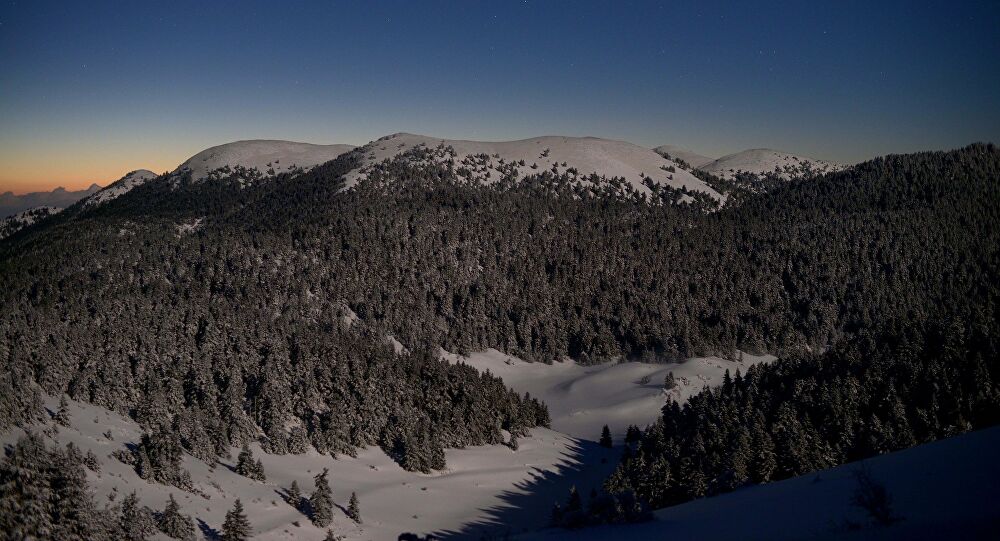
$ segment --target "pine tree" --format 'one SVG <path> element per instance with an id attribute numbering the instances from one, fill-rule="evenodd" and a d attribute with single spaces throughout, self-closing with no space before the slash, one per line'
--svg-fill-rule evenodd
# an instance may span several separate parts
<path id="1" fill-rule="evenodd" d="M 136 463 L 136 471 L 140 478 L 148 481 L 153 479 L 153 468 L 145 447 L 140 444 L 138 451 L 138 455 Z"/>
<path id="2" fill-rule="evenodd" d="M 609 448 L 613 448 L 613 442 L 611 434 L 608 425 L 604 425 L 602 431 L 600 438 L 599 443 L 602 447 Z"/>
<path id="3" fill-rule="evenodd" d="M 187 541 L 194 538 L 195 528 L 193 522 L 189 517 L 185 516 L 180 513 L 179 506 L 171 493 L 168 502 L 158 521 L 159 529 L 165 534 L 170 537 Z"/>
<path id="4" fill-rule="evenodd" d="M 628 444 L 632 444 L 637 443 L 641 440 L 642 434 L 641 430 L 635 425 L 629 425 L 626 432 L 625 441 Z"/>
<path id="5" fill-rule="evenodd" d="M 323 541 L 343 541 L 343 536 L 335 535 L 332 530 L 328 529 L 324 538 Z"/>
<path id="6" fill-rule="evenodd" d="M 254 480 L 265 481 L 266 477 L 264 473 L 262 464 L 260 460 L 255 461 L 251 450 L 247 444 L 244 444 L 238 456 L 236 468 L 236 473 Z"/>
<path id="7" fill-rule="evenodd" d="M 61 395 L 60 398 L 58 409 L 53 417 L 54 421 L 59 425 L 68 427 L 70 419 L 69 420 L 68 402 L 65 395 Z"/>
<path id="8" fill-rule="evenodd" d="M 355 492 L 352 492 L 349 502 L 347 513 L 348 517 L 358 524 L 362 523 L 359 506 L 359 502 Z"/>
<path id="9" fill-rule="evenodd" d="M 311 519 L 313 523 L 320 527 L 325 527 L 332 521 L 333 503 L 332 491 L 327 479 L 328 469 L 324 468 L 322 472 L 314 477 L 315 489 L 310 499 L 311 515 Z"/>
<path id="10" fill-rule="evenodd" d="M 296 426 L 291 429 L 289 436 L 287 446 L 289 452 L 293 454 L 300 454 L 306 452 L 308 449 L 309 444 L 308 435 L 305 429 L 301 426 Z"/>
<path id="11" fill-rule="evenodd" d="M 92 498 L 79 451 L 69 446 L 64 450 L 58 448 L 48 449 L 40 437 L 29 433 L 7 449 L 7 456 L 0 461 L 0 539 L 117 539 L 126 537 L 114 515 L 105 509 L 99 509 Z"/>
<path id="12" fill-rule="evenodd" d="M 302 496 L 301 491 L 296 481 L 293 481 L 288 490 L 287 498 L 290 505 L 297 509 L 301 509 L 302 505 Z"/>
<path id="13" fill-rule="evenodd" d="M 222 528 L 222 541 L 244 541 L 248 539 L 252 532 L 252 528 L 245 514 L 241 501 L 237 499 L 232 509 L 227 513 Z"/>
<path id="14" fill-rule="evenodd" d="M 558 527 L 562 525 L 563 519 L 563 512 L 562 508 L 558 502 L 555 502 L 551 511 L 550 520 L 550 525 L 554 527 Z"/>
<path id="15" fill-rule="evenodd" d="M 667 373 L 665 377 L 664 384 L 664 389 L 668 391 L 673 390 L 676 386 L 676 381 L 672 371 Z"/>
<path id="16" fill-rule="evenodd" d="M 134 491 L 122 501 L 119 523 L 124 533 L 124 538 L 128 541 L 141 541 L 147 538 L 155 531 L 157 527 L 155 519 L 147 508 L 141 506 L 138 497 Z"/>
<path id="17" fill-rule="evenodd" d="M 575 485 L 570 488 L 569 497 L 568 495 L 567 504 L 565 509 L 565 513 L 573 513 L 582 510 L 583 506 L 581 497 Z"/>

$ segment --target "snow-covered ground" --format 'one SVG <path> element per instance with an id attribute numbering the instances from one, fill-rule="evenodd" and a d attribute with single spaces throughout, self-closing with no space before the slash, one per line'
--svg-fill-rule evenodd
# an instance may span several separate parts
<path id="1" fill-rule="evenodd" d="M 668 156 L 671 158 L 678 158 L 688 163 L 691 167 L 698 168 L 706 164 L 715 160 L 715 158 L 711 158 L 679 146 L 673 145 L 663 145 L 652 149 L 659 154 Z"/>
<path id="2" fill-rule="evenodd" d="M 351 186 L 366 174 L 366 164 L 376 163 L 422 145 L 432 149 L 442 145 L 454 147 L 457 168 L 469 157 L 483 154 L 490 157 L 489 162 L 478 171 L 476 178 L 485 182 L 501 178 L 500 160 L 507 164 L 524 161 L 526 165 L 517 167 L 519 177 L 556 168 L 560 173 L 574 167 L 582 177 L 594 173 L 608 177 L 622 177 L 643 193 L 649 190 L 641 183 L 644 176 L 664 185 L 706 192 L 716 198 L 721 196 L 703 182 L 652 150 L 626 142 L 589 137 L 548 136 L 509 142 L 487 142 L 445 139 L 404 133 L 398 133 L 370 143 L 362 147 L 365 165 L 347 175 L 347 187 Z M 674 167 L 674 172 L 666 171 L 664 167 Z"/>
<path id="3" fill-rule="evenodd" d="M 204 531 L 220 530 L 225 514 L 240 497 L 258 539 L 322 539 L 326 530 L 313 526 L 309 519 L 283 501 L 283 492 L 295 479 L 306 495 L 313 490 L 313 476 L 327 467 L 337 509 L 331 529 L 349 539 L 394 540 L 400 532 L 438 532 L 441 536 L 461 538 L 474 532 L 524 532 L 546 526 L 552 502 L 563 499 L 573 482 L 588 490 L 599 485 L 615 464 L 617 452 L 546 429 L 534 429 L 530 437 L 521 439 L 517 452 L 500 445 L 447 450 L 447 470 L 427 475 L 403 470 L 377 447 L 360 450 L 357 458 L 343 457 L 336 459 L 311 451 L 302 455 L 267 455 L 253 444 L 254 456 L 261 459 L 268 480 L 259 482 L 237 475 L 232 469 L 238 449 L 233 448 L 233 460 L 224 460 L 212 472 L 205 463 L 185 455 L 183 467 L 191 473 L 195 488 L 205 496 L 140 479 L 133 469 L 108 456 L 111 452 L 139 442 L 141 431 L 133 421 L 91 405 L 70 401 L 71 428 L 61 427 L 53 439 L 61 445 L 72 442 L 84 452 L 91 450 L 102 460 L 101 474 L 87 473 L 98 502 L 107 502 L 112 494 L 117 501 L 135 489 L 143 504 L 162 511 L 170 493 Z M 355 525 L 343 512 L 352 491 L 358 494 L 363 524 Z M 0 435 L 2 445 L 12 444 L 23 432 L 16 430 Z M 54 411 L 58 401 L 53 398 L 46 405 Z M 110 430 L 113 440 L 104 436 Z"/>
<path id="4" fill-rule="evenodd" d="M 859 464 L 851 464 L 781 482 L 752 487 L 658 511 L 653 522 L 569 532 L 546 528 L 553 503 L 565 501 L 570 485 L 586 494 L 599 485 L 616 464 L 620 449 L 603 449 L 594 443 L 604 422 L 620 433 L 626 425 L 651 422 L 667 397 L 661 389 L 662 376 L 672 370 L 679 384 L 674 398 L 684 400 L 706 384 L 716 384 L 727 367 L 731 372 L 770 358 L 745 356 L 742 363 L 711 358 L 693 359 L 680 365 L 617 364 L 589 367 L 569 362 L 550 365 L 527 363 L 492 350 L 464 357 L 444 355 L 501 376 L 511 387 L 546 400 L 553 415 L 553 429 L 534 429 L 514 451 L 503 445 L 447 450 L 447 470 L 427 475 L 404 471 L 377 447 L 360 450 L 357 457 L 334 458 L 311 451 L 302 455 L 267 455 L 254 445 L 254 455 L 262 461 L 268 481 L 259 482 L 234 474 L 235 455 L 211 471 L 204 462 L 186 456 L 183 462 L 200 494 L 141 480 L 133 469 L 108 456 L 111 452 L 139 441 L 140 431 L 133 421 L 87 404 L 70 402 L 71 425 L 52 436 L 61 446 L 69 442 L 96 453 L 102 462 L 101 474 L 87 473 L 98 502 L 120 499 L 135 489 L 145 505 L 161 510 L 171 493 L 205 533 L 217 532 L 236 497 L 243 502 L 258 539 L 322 539 L 326 532 L 283 501 L 284 490 L 295 479 L 306 495 L 313 489 L 312 477 L 326 467 L 338 507 L 330 529 L 348 539 L 395 539 L 401 532 L 434 533 L 444 540 L 510 536 L 527 539 L 833 539 L 894 539 L 989 538 L 1000 523 L 995 487 L 1000 485 L 1000 467 L 994 457 L 1000 446 L 999 427 L 864 461 L 873 477 L 889 489 L 901 522 L 884 529 L 848 530 L 848 521 L 864 524 L 864 516 L 850 504 Z M 357 492 L 364 523 L 357 526 L 343 512 L 351 492 Z M 0 444 L 11 444 L 22 432 L 16 430 L 0 435 Z M 54 410 L 58 401 L 52 397 L 46 405 Z"/>
<path id="5" fill-rule="evenodd" d="M 774 360 L 773 356 L 742 355 L 742 360 L 732 361 L 714 357 L 693 358 L 682 363 L 666 364 L 652 364 L 633 362 L 603 364 L 588 366 L 569 361 L 549 365 L 527 362 L 491 349 L 465 357 L 445 352 L 441 355 L 451 362 L 462 362 L 482 371 L 488 370 L 502 379 L 506 385 L 522 394 L 526 392 L 546 403 L 550 412 L 553 429 L 577 438 L 595 441 L 599 438 L 603 425 L 607 424 L 615 438 L 621 440 L 629 423 L 643 428 L 655 421 L 668 397 L 682 403 L 705 387 L 720 384 L 727 369 L 733 377 L 738 369 L 744 374 L 752 364 Z M 677 385 L 671 391 L 664 391 L 664 381 L 668 373 L 673 373 Z"/>
<path id="6" fill-rule="evenodd" d="M 730 178 L 740 171 L 755 174 L 776 173 L 782 178 L 788 179 L 801 174 L 804 168 L 809 168 L 815 173 L 831 172 L 844 169 L 844 165 L 831 162 L 803 157 L 780 151 L 768 149 L 751 149 L 721 157 L 697 168 L 724 179 Z"/>
<path id="7" fill-rule="evenodd" d="M 248 169 L 256 169 L 264 176 L 273 176 L 298 169 L 307 170 L 336 158 L 346 152 L 352 150 L 354 146 L 341 144 L 323 145 L 277 140 L 244 140 L 211 147 L 196 154 L 180 165 L 175 172 L 190 171 L 193 180 L 198 181 L 206 178 L 214 171 L 228 166 L 232 167 L 241 166 Z"/>
<path id="8" fill-rule="evenodd" d="M 93 450 L 102 461 L 102 474 L 87 473 L 99 502 L 114 494 L 119 499 L 135 489 L 145 505 L 161 510 L 172 493 L 185 513 L 204 525 L 205 531 L 218 530 L 236 497 L 241 499 L 260 539 L 321 539 L 326 533 L 282 500 L 282 493 L 295 479 L 306 494 L 313 488 L 312 477 L 325 467 L 330 469 L 329 477 L 337 504 L 344 508 L 351 491 L 358 493 L 364 524 L 356 526 L 339 508 L 331 529 L 349 539 L 393 539 L 404 531 L 457 539 L 487 535 L 521 534 L 546 527 L 553 502 L 563 501 L 574 484 L 584 495 L 598 488 L 616 464 L 621 449 L 605 449 L 594 443 L 606 422 L 620 435 L 628 424 L 644 425 L 652 421 L 667 398 L 661 383 L 667 371 L 673 371 L 679 386 L 672 392 L 675 399 L 684 400 L 705 385 L 719 382 L 725 369 L 741 369 L 767 358 L 754 358 L 738 363 L 713 358 L 693 359 L 683 364 L 661 365 L 630 363 L 587 367 L 568 362 L 551 365 L 528 363 L 491 350 L 466 357 L 443 353 L 451 362 L 461 361 L 503 377 L 509 386 L 547 401 L 553 416 L 553 429 L 533 429 L 530 437 L 520 438 L 517 452 L 503 445 L 446 450 L 447 470 L 428 475 L 404 471 L 378 447 L 360 450 L 357 458 L 324 456 L 312 451 L 302 455 L 267 455 L 252 445 L 256 457 L 262 460 L 268 481 L 256 482 L 232 472 L 238 448 L 212 472 L 204 462 L 186 456 L 183 464 L 204 496 L 140 479 L 133 469 L 108 456 L 113 451 L 138 442 L 142 431 L 133 421 L 89 404 L 70 402 L 71 428 L 61 428 L 53 438 L 62 445 L 71 441 L 84 451 Z M 11 444 L 22 432 L 16 430 L 0 436 L 0 443 Z M 46 405 L 54 411 L 58 401 L 53 397 Z M 104 436 L 110 429 L 113 440 Z"/>
<path id="9" fill-rule="evenodd" d="M 150 180 L 156 178 L 157 174 L 149 170 L 144 169 L 140 169 L 128 173 L 120 179 L 97 192 L 85 199 L 83 203 L 84 207 L 91 207 L 99 205 L 115 199 Z"/>
<path id="10" fill-rule="evenodd" d="M 997 539 L 1000 528 L 1000 501 L 996 492 L 1000 484 L 1000 461 L 996 460 L 1000 444 L 1000 427 L 995 427 L 771 484 L 750 487 L 728 494 L 694 501 L 655 512 L 655 521 L 640 524 L 569 531 L 552 529 L 525 535 L 524 539 L 560 540 L 653 539 L 720 541 L 742 540 L 869 539 L 890 540 Z M 862 511 L 851 504 L 852 496 L 857 486 L 856 473 L 866 468 L 872 478 L 886 487 L 892 499 L 894 513 L 901 520 L 887 527 L 870 526 Z M 848 521 L 865 526 L 856 530 L 847 527 Z"/>

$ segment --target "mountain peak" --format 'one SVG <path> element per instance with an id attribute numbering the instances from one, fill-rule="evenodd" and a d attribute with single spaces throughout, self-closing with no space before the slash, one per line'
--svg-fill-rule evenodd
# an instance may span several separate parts
<path id="1" fill-rule="evenodd" d="M 244 167 L 248 169 L 256 169 L 265 175 L 271 176 L 292 171 L 298 168 L 306 170 L 336 158 L 356 147 L 342 144 L 323 145 L 282 140 L 248 139 L 222 144 L 208 148 L 192 156 L 178 167 L 174 172 L 176 174 L 189 171 L 193 180 L 198 181 L 206 179 L 215 171 L 229 167 Z"/>

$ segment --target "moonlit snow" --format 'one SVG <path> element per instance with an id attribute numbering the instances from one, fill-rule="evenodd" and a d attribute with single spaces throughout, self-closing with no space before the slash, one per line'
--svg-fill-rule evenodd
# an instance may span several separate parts
<path id="1" fill-rule="evenodd" d="M 845 166 L 831 162 L 803 157 L 781 151 L 766 149 L 751 149 L 725 156 L 700 166 L 699 169 L 724 179 L 731 178 L 740 172 L 744 172 L 761 175 L 767 173 L 773 173 L 786 180 L 802 174 L 807 170 L 818 173 L 834 172 L 845 168 Z"/>
<path id="2" fill-rule="evenodd" d="M 501 178 L 497 168 L 501 159 L 506 163 L 525 161 L 525 166 L 518 166 L 518 176 L 523 176 L 552 170 L 554 165 L 560 173 L 574 167 L 582 177 L 594 173 L 610 178 L 622 177 L 641 193 L 650 192 L 642 182 L 646 176 L 659 184 L 704 192 L 718 199 L 720 195 L 702 181 L 652 150 L 628 142 L 588 137 L 549 136 L 506 142 L 487 142 L 445 139 L 399 132 L 370 143 L 361 148 L 365 165 L 347 175 L 347 186 L 351 186 L 365 176 L 367 164 L 379 162 L 420 146 L 435 148 L 441 145 L 453 147 L 457 163 L 470 156 L 485 155 L 490 157 L 491 167 L 480 175 L 483 182 Z"/>
<path id="3" fill-rule="evenodd" d="M 332 160 L 354 148 L 352 145 L 340 144 L 324 145 L 278 140 L 243 140 L 211 147 L 196 154 L 180 165 L 174 173 L 190 171 L 192 180 L 197 181 L 207 178 L 210 173 L 223 168 L 239 166 L 249 169 L 257 169 L 262 175 L 271 176 L 301 169 L 306 171 L 316 166 Z"/>

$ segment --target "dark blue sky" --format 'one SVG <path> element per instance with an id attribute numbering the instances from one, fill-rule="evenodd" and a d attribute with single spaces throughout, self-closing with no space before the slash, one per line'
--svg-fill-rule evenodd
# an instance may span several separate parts
<path id="1" fill-rule="evenodd" d="M 136 167 L 167 170 L 204 147 L 243 138 L 279 138 L 328 143 L 361 143 L 393 132 L 406 131 L 452 138 L 509 139 L 548 134 L 589 135 L 623 139 L 647 146 L 674 143 L 714 156 L 757 146 L 779 148 L 821 158 L 851 162 L 890 152 L 951 148 L 980 140 L 1000 141 L 1000 2 L 772 2 L 760 3 L 674 2 L 429 2 L 95 1 L 21 1 L 2 4 L 0 19 L 0 191 L 107 182 Z"/>

